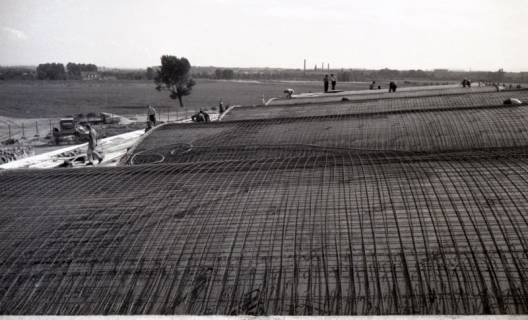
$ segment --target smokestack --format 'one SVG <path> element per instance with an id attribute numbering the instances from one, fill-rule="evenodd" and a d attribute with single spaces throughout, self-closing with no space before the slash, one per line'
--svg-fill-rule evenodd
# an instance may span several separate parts
<path id="1" fill-rule="evenodd" d="M 304 59 L 304 61 L 303 74 L 306 75 L 306 59 Z"/>

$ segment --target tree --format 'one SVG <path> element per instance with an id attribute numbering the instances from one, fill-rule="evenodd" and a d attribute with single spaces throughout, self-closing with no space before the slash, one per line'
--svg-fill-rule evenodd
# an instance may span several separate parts
<path id="1" fill-rule="evenodd" d="M 66 72 L 63 64 L 61 63 L 46 63 L 44 64 L 39 64 L 36 71 L 37 73 L 37 78 L 41 80 L 64 80 L 66 77 Z"/>
<path id="2" fill-rule="evenodd" d="M 196 83 L 190 76 L 190 72 L 191 66 L 188 60 L 183 57 L 178 59 L 176 56 L 164 55 L 161 58 L 161 66 L 159 70 L 157 70 L 157 74 L 154 80 L 157 91 L 166 90 L 170 91 L 170 98 L 174 99 L 178 98 L 181 108 L 183 105 L 182 97 L 185 96 L 190 95 L 193 87 Z"/>

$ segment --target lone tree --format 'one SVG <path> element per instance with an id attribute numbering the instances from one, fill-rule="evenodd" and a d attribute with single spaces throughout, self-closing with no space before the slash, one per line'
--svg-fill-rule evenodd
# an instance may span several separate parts
<path id="1" fill-rule="evenodd" d="M 176 56 L 164 55 L 161 58 L 161 68 L 157 70 L 157 74 L 154 80 L 157 91 L 168 90 L 172 99 L 178 98 L 181 108 L 183 105 L 182 97 L 191 94 L 192 88 L 196 83 L 190 76 L 190 72 L 191 66 L 188 60 L 183 57 L 178 59 Z"/>

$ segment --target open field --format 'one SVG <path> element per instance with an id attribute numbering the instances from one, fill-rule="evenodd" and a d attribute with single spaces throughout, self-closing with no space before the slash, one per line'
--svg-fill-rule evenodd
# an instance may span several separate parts
<path id="1" fill-rule="evenodd" d="M 124 115 L 143 113 L 146 105 L 151 104 L 165 108 L 179 109 L 178 101 L 169 99 L 167 92 L 157 92 L 152 81 L 20 81 L 16 82 L 2 81 L 0 85 L 0 115 L 4 116 L 26 118 L 56 118 L 71 114 L 94 112 L 106 112 Z M 294 87 L 298 92 L 322 91 L 321 84 L 316 82 L 291 83 L 271 82 L 244 82 L 203 80 L 199 79 L 191 95 L 183 99 L 187 109 L 194 109 L 216 107 L 220 98 L 224 99 L 224 104 L 252 105 L 261 103 L 263 95 L 267 98 L 283 95 L 283 89 L 287 87 Z M 366 84 L 347 83 L 339 85 L 342 89 L 353 90 L 364 88 Z"/>
<path id="2" fill-rule="evenodd" d="M 152 104 L 158 107 L 159 111 L 166 113 L 169 108 L 173 110 L 181 110 L 176 100 L 171 100 L 166 92 L 157 92 L 152 81 L 0 81 L 0 116 L 20 118 L 58 118 L 68 115 L 91 112 L 106 112 L 123 115 L 143 114 L 146 105 Z M 261 104 L 263 95 L 266 99 L 283 95 L 283 90 L 288 87 L 294 88 L 296 92 L 322 92 L 322 82 L 259 82 L 219 81 L 198 79 L 192 94 L 184 99 L 186 109 L 193 110 L 204 108 L 216 107 L 220 98 L 224 99 L 224 105 L 250 105 Z M 338 90 L 360 90 L 368 87 L 367 83 L 338 83 Z"/>

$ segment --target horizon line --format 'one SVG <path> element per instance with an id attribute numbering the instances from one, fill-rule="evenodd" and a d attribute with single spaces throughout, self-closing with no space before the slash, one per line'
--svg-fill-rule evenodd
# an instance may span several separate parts
<path id="1" fill-rule="evenodd" d="M 404 69 L 385 67 L 376 69 L 376 68 L 345 67 L 344 67 L 337 68 L 329 68 L 333 71 L 345 70 L 343 71 L 354 70 L 378 71 L 383 70 L 406 71 L 422 71 L 426 72 L 437 71 L 460 72 L 498 72 L 499 70 L 474 69 L 440 68 L 414 68 Z M 212 68 L 235 69 L 267 69 L 290 70 L 294 70 L 303 71 L 303 68 L 281 67 L 256 67 L 258 66 L 246 67 L 220 66 L 208 65 L 191 65 L 191 67 L 202 68 Z M 94 63 L 99 68 L 107 69 L 128 70 L 145 70 L 150 67 L 158 67 L 159 65 L 146 66 L 142 68 L 140 67 L 126 67 L 98 65 Z M 36 68 L 39 65 L 29 64 L 25 65 L 23 64 L 0 64 L 0 67 Z M 69 61 L 66 63 L 60 62 L 44 62 L 47 63 L 61 63 L 66 66 L 67 63 L 84 63 L 84 62 L 75 62 Z M 526 73 L 527 71 L 512 71 L 504 70 L 505 73 Z M 319 69 L 315 70 L 312 68 L 307 68 L 306 71 L 324 71 L 329 69 Z M 89 63 L 93 62 L 85 62 Z"/>

